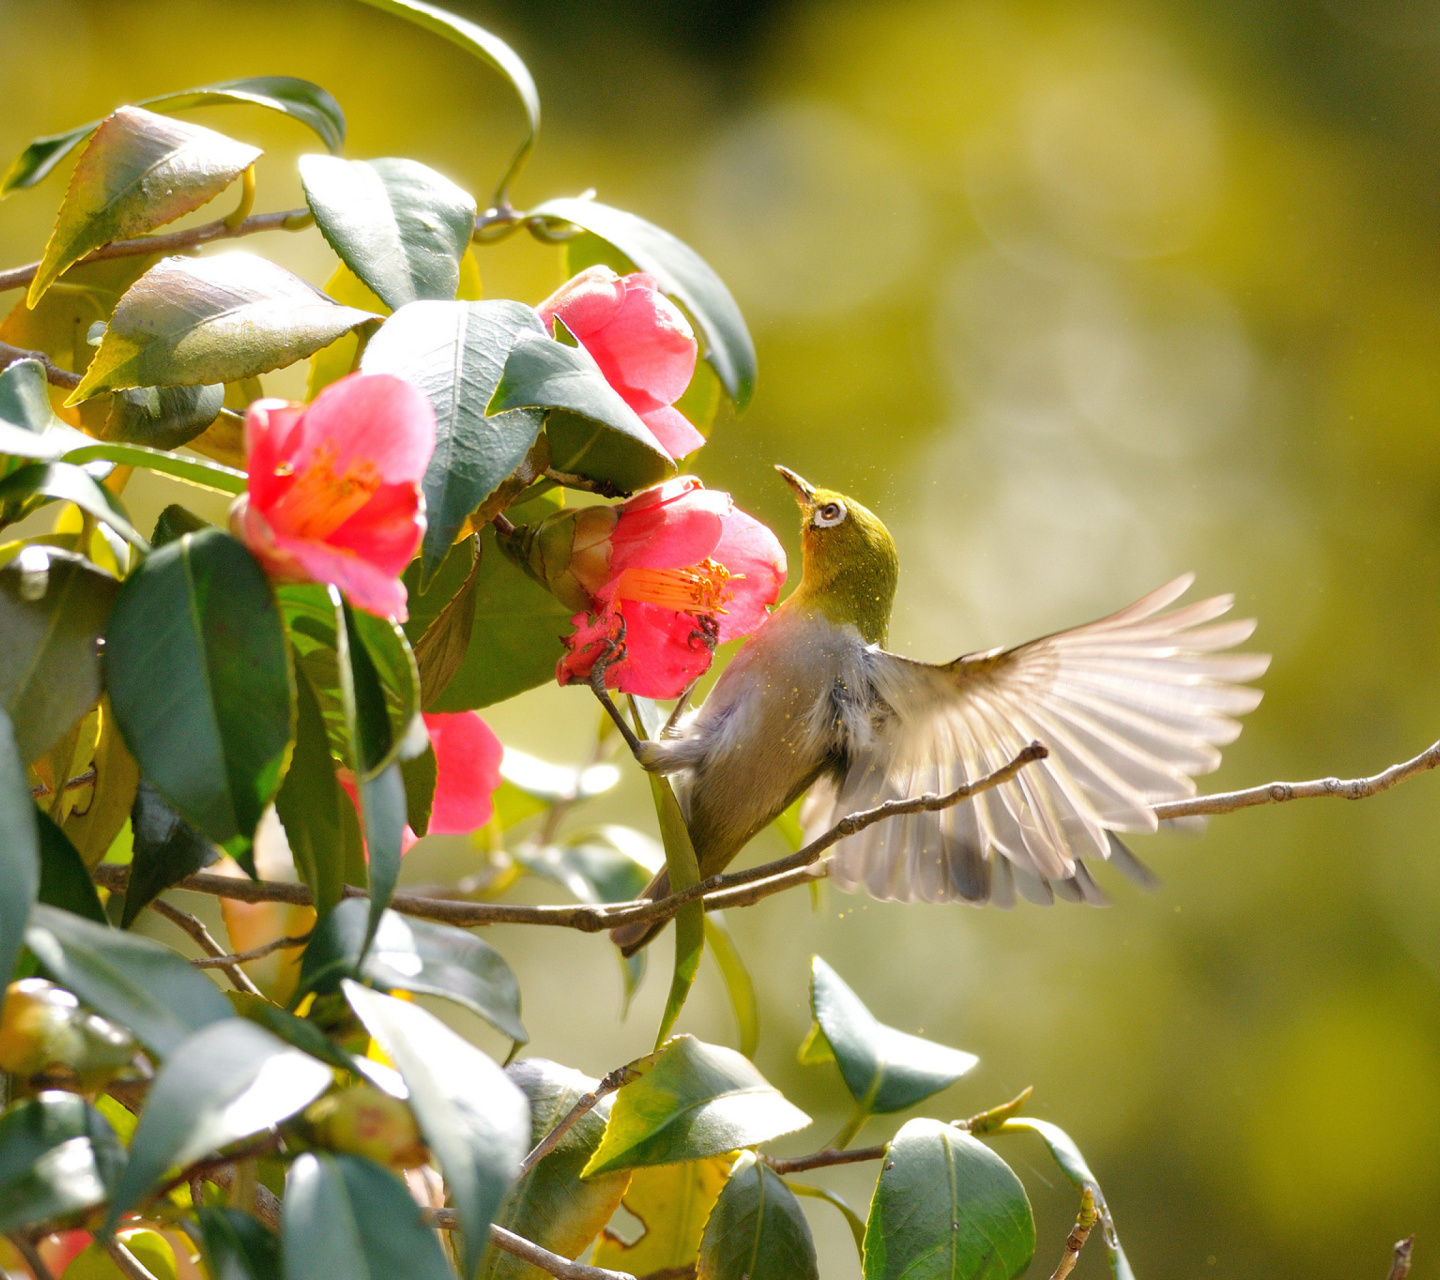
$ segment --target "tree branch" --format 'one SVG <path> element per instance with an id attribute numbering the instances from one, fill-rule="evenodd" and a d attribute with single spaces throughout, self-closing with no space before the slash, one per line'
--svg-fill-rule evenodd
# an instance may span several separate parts
<path id="1" fill-rule="evenodd" d="M 127 1280 L 157 1280 L 156 1276 L 148 1270 L 130 1250 L 117 1238 L 113 1237 L 104 1243 L 106 1251 Z"/>
<path id="2" fill-rule="evenodd" d="M 1407 1280 L 1411 1269 L 1413 1242 L 1414 1236 L 1400 1240 L 1394 1247 L 1392 1267 L 1389 1274 L 1389 1280 Z"/>
<path id="3" fill-rule="evenodd" d="M 81 376 L 59 368 L 45 352 L 20 348 L 4 342 L 0 342 L 0 370 L 23 359 L 34 359 L 41 363 L 44 368 L 47 380 L 53 385 L 72 390 L 80 384 Z"/>
<path id="4" fill-rule="evenodd" d="M 227 954 L 201 921 L 193 915 L 177 908 L 160 898 L 155 898 L 147 905 L 173 923 L 194 940 L 210 957 L 215 958 L 236 989 L 250 994 L 261 995 L 260 990 Z"/>
<path id="5" fill-rule="evenodd" d="M 770 1157 L 762 1154 L 761 1158 L 768 1167 L 781 1175 L 799 1173 L 818 1168 L 882 1159 L 888 1149 L 888 1143 L 870 1147 L 846 1150 L 830 1149 L 799 1157 L 787 1159 Z"/>
<path id="6" fill-rule="evenodd" d="M 519 1258 L 561 1280 L 636 1280 L 631 1274 L 586 1265 L 569 1260 L 493 1222 L 490 1228 L 490 1242 L 492 1246 Z M 460 1225 L 456 1211 L 450 1207 L 426 1210 L 426 1218 L 436 1227 L 443 1230 L 457 1230 Z"/>
<path id="7" fill-rule="evenodd" d="M 188 963 L 196 968 L 227 968 L 232 965 L 245 963 L 262 958 L 280 950 L 304 947 L 310 940 L 312 933 L 296 936 L 279 938 L 247 951 L 190 959 Z"/>
<path id="8" fill-rule="evenodd" d="M 45 1263 L 34 1243 L 26 1234 L 16 1231 L 6 1237 L 20 1253 L 36 1280 L 56 1280 Z"/>
<path id="9" fill-rule="evenodd" d="M 545 1136 L 522 1161 L 516 1179 L 523 1177 L 554 1149 L 573 1125 L 598 1104 L 601 1099 L 639 1076 L 628 1063 L 608 1073 L 599 1083 L 595 1089 L 581 1096 L 567 1113 Z"/>
<path id="10" fill-rule="evenodd" d="M 1081 1204 L 1076 1221 L 1065 1242 L 1065 1250 L 1060 1261 L 1050 1280 L 1065 1280 L 1076 1266 L 1080 1254 L 1098 1218 L 1095 1200 L 1089 1185 L 1082 1188 Z"/>

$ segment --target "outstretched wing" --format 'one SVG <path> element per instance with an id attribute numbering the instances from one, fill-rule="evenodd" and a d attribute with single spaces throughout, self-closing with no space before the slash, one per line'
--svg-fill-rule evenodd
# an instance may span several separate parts
<path id="1" fill-rule="evenodd" d="M 1014 648 L 963 657 L 946 665 L 921 664 L 877 648 L 869 651 L 867 669 L 877 709 L 873 731 L 853 742 L 845 775 L 813 788 L 804 817 L 809 837 L 839 818 L 891 799 L 950 790 L 1002 767 L 1033 739 L 1049 747 L 1049 758 L 1026 767 L 1013 780 L 944 811 L 885 820 L 838 844 L 831 875 L 845 889 L 863 888 L 879 899 L 1012 903 L 1015 889 L 1034 901 L 1051 901 L 1052 891 L 1075 900 L 1104 901 L 1085 868 L 1085 858 L 1132 860 L 1112 832 L 1156 830 L 1152 803 L 1194 795 L 1193 777 L 1219 766 L 1219 746 L 1235 740 L 1241 727 L 1234 718 L 1259 704 L 1262 692 L 1241 685 L 1266 671 L 1269 655 L 1223 653 L 1252 635 L 1254 620 L 1213 621 L 1231 609 L 1233 596 L 1220 596 L 1164 612 L 1194 581 L 1186 574 L 1109 617 Z"/>

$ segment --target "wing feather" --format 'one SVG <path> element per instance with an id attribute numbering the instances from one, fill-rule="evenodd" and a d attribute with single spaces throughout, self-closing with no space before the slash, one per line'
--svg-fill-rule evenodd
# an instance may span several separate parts
<path id="1" fill-rule="evenodd" d="M 802 815 L 808 835 L 817 834 L 841 816 L 891 800 L 930 792 L 942 793 L 1003 766 L 1031 740 L 1043 741 L 1051 755 L 972 800 L 937 813 L 913 814 L 873 825 L 836 845 L 832 874 L 842 889 L 861 887 L 881 899 L 1014 903 L 1016 896 L 1046 904 L 1056 898 L 1102 905 L 1106 900 L 1084 861 L 1114 856 L 1138 867 L 1112 832 L 1156 829 L 1152 803 L 1195 794 L 1193 777 L 1218 767 L 1220 750 L 1240 733 L 1237 717 L 1256 708 L 1262 693 L 1245 685 L 1268 669 L 1269 655 L 1222 652 L 1250 638 L 1253 620 L 1216 621 L 1233 605 L 1233 596 L 1219 596 L 1170 609 L 1194 580 L 1185 574 L 1106 618 L 1008 650 L 968 655 L 944 666 L 919 663 L 872 647 L 864 668 L 876 710 L 873 732 L 851 743 L 843 778 L 817 783 Z"/>

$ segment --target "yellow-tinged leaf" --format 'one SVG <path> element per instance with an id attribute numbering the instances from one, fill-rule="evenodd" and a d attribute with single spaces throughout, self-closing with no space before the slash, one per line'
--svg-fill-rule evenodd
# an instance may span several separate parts
<path id="1" fill-rule="evenodd" d="M 202 127 L 129 106 L 122 107 L 100 124 L 76 166 L 37 274 L 30 284 L 27 299 L 32 308 L 64 270 L 91 251 L 113 241 L 141 235 L 208 203 L 256 161 L 261 151 Z"/>
<path id="2" fill-rule="evenodd" d="M 358 334 L 348 332 L 310 357 L 306 387 L 306 401 L 313 400 L 324 387 L 346 375 L 356 366 L 359 345 Z M 391 314 L 390 308 L 343 262 L 339 262 L 323 291 L 338 303 L 385 316 Z"/>
<path id="3" fill-rule="evenodd" d="M 478 264 L 472 248 L 467 250 L 460 260 L 459 282 L 455 299 L 462 301 L 478 301 L 483 298 L 482 281 Z"/>
<path id="4" fill-rule="evenodd" d="M 124 826 L 133 805 L 139 781 L 139 768 L 117 728 L 106 696 L 98 708 L 100 727 L 92 757 L 86 767 L 95 770 L 94 784 L 72 806 L 61 827 L 81 855 L 87 867 L 92 868 L 102 860 Z"/>
<path id="5" fill-rule="evenodd" d="M 652 1272 L 687 1266 L 696 1260 L 706 1221 L 729 1175 L 736 1153 L 728 1153 L 703 1160 L 676 1165 L 637 1169 L 634 1173 L 621 1205 L 644 1225 L 644 1234 L 627 1245 L 607 1228 L 595 1250 L 592 1261 L 594 1266 L 624 1271 L 639 1276 Z"/>
<path id="6" fill-rule="evenodd" d="M 157 1280 L 176 1280 L 177 1270 L 175 1253 L 170 1243 L 159 1232 L 146 1228 L 117 1232 L 117 1238 Z M 125 1275 L 100 1242 L 96 1241 L 79 1253 L 64 1271 L 64 1280 L 128 1280 Z"/>

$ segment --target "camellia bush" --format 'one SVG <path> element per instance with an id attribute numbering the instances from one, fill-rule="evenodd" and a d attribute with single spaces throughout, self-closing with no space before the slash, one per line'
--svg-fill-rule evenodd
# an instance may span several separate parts
<path id="1" fill-rule="evenodd" d="M 76 149 L 73 173 L 40 261 L 0 273 L 0 288 L 26 290 L 0 325 L 0 527 L 55 506 L 0 547 L 0 1038 L 0 1223 L 7 1270 L 52 1277 L 233 1280 L 645 1275 L 730 1280 L 816 1276 L 816 1253 L 798 1196 L 822 1199 L 850 1225 L 866 1277 L 1019 1277 L 1038 1249 L 1025 1189 L 999 1150 L 1038 1141 L 1078 1189 L 1071 1235 L 1042 1244 L 1067 1275 L 1093 1231 L 1119 1277 L 1131 1275 L 1100 1185 L 1064 1131 L 1024 1115 L 1025 1095 L 968 1118 L 908 1118 L 882 1146 L 851 1146 L 867 1117 L 911 1112 L 970 1069 L 975 1057 L 889 1028 L 816 956 L 802 1062 L 829 1064 L 853 1118 L 814 1154 L 780 1159 L 765 1149 L 810 1121 L 754 1068 L 755 991 L 715 908 L 738 908 L 824 874 L 826 849 L 874 821 L 960 802 L 1045 756 L 1029 746 L 993 776 L 849 817 L 803 846 L 792 813 L 779 820 L 796 853 L 761 868 L 703 879 L 670 781 L 650 775 L 664 849 L 633 830 L 605 826 L 562 838 L 561 819 L 616 782 L 614 730 L 578 747 L 582 770 L 506 753 L 475 710 L 555 680 L 619 689 L 635 735 L 657 738 L 668 700 L 709 669 L 717 643 L 757 631 L 786 580 L 785 555 L 771 531 L 680 470 L 705 441 L 722 396 L 743 410 L 755 384 L 755 353 L 737 305 L 704 260 L 668 232 L 592 198 L 556 198 L 521 212 L 506 194 L 537 135 L 540 103 L 523 63 L 486 30 L 416 0 L 370 1 L 465 48 L 507 79 L 525 108 L 527 137 L 488 205 L 409 158 L 343 159 L 343 111 L 320 86 L 282 76 L 171 93 L 33 143 L 6 172 L 0 194 L 32 187 Z M 474 927 L 500 922 L 580 929 L 613 954 L 605 931 L 675 921 L 675 966 L 654 1052 L 594 1080 L 563 1064 L 520 1056 L 526 1037 L 516 976 Z M 212 103 L 244 103 L 293 116 L 329 148 L 299 160 L 306 208 L 256 214 L 255 148 L 175 116 Z M 480 296 L 483 246 L 518 232 L 558 246 L 565 283 L 540 303 Z M 445 897 L 395 893 L 403 854 L 420 835 L 485 831 L 486 869 Z M 740 1027 L 740 1050 L 671 1034 L 707 943 L 721 963 Z M 226 528 L 173 504 L 145 531 L 127 517 L 123 490 L 137 468 L 233 499 Z M 263 231 L 322 236 L 339 261 L 323 292 L 249 250 L 203 251 Z M 455 1002 L 514 1042 L 503 1068 L 416 1002 L 415 995 Z M 803 1179 L 807 1170 L 869 1160 L 878 1176 L 865 1214 Z M 245 903 L 289 909 L 298 931 L 243 949 Z M 1167 818 L 1341 789 L 1317 783 L 1168 807 Z M 177 885 L 223 901 L 231 945 L 165 897 Z M 259 375 L 308 360 L 305 403 L 263 398 Z M 167 917 L 196 943 L 191 958 L 130 930 L 147 910 Z M 573 901 L 546 907 L 506 900 L 525 876 L 559 885 Z M 156 233 L 239 184 L 239 204 L 217 221 Z M 253 964 L 282 953 L 299 959 L 290 983 L 256 985 Z M 293 876 L 259 875 L 258 847 L 293 859 Z M 622 1206 L 644 1225 L 638 1234 L 606 1231 Z M 645 952 L 622 960 L 633 988 Z M 640 892 L 663 867 L 669 890 Z"/>

